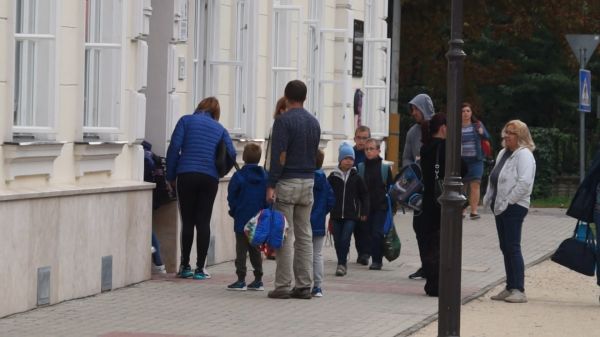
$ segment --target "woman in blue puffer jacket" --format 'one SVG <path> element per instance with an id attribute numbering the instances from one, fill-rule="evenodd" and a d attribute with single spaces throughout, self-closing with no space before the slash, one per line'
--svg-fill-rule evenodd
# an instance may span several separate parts
<path id="1" fill-rule="evenodd" d="M 208 97 L 201 101 L 193 114 L 184 116 L 180 118 L 172 134 L 170 143 L 167 153 L 167 179 L 171 187 L 177 187 L 177 194 L 182 223 L 181 242 L 181 261 L 178 276 L 182 278 L 192 277 L 200 280 L 210 278 L 204 267 L 210 240 L 210 223 L 212 210 L 218 187 L 219 177 L 215 163 L 217 148 L 222 139 L 225 142 L 228 154 L 232 158 L 236 158 L 236 153 L 227 130 L 218 122 L 220 115 L 220 108 L 219 101 L 214 97 Z M 193 273 L 190 264 L 190 254 L 193 241 L 195 227 L 197 234 L 196 246 L 197 250 L 196 268 Z"/>

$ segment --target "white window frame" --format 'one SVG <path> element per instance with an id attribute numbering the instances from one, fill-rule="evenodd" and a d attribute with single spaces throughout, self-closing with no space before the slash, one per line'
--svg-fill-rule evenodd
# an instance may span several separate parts
<path id="1" fill-rule="evenodd" d="M 11 100 L 9 104 L 12 113 L 10 125 L 12 125 L 12 137 L 25 136 L 35 139 L 46 140 L 51 140 L 56 133 L 55 128 L 57 121 L 57 90 L 58 86 L 56 74 L 57 70 L 57 59 L 56 36 L 58 7 L 55 0 L 48 0 L 45 4 L 50 9 L 41 13 L 35 8 L 30 8 L 35 2 L 31 0 L 16 0 L 14 4 L 12 29 L 13 33 L 13 68 L 9 78 L 14 81 L 11 87 Z M 47 58 L 47 70 L 36 58 L 41 53 L 37 53 L 37 47 L 42 43 L 48 43 Z M 35 27 L 37 15 L 46 17 L 49 31 L 45 32 L 38 31 L 39 27 Z M 34 27 L 25 28 L 23 32 L 18 31 L 17 24 L 20 20 L 18 16 L 19 2 L 23 6 L 24 18 L 23 28 L 34 24 Z M 43 102 L 39 95 L 40 74 L 46 77 L 46 83 L 41 85 L 47 96 L 47 101 Z M 46 122 L 42 125 L 36 125 L 36 120 L 40 114 L 47 114 L 43 118 Z M 24 59 L 30 59 L 26 66 L 19 66 Z M 28 111 L 19 110 L 22 106 L 26 106 L 29 104 Z M 18 50 L 20 42 L 29 43 L 23 45 L 22 49 Z M 24 55 L 18 58 L 17 52 Z M 35 11 L 32 16 L 31 11 Z M 34 83 L 39 87 L 34 87 Z"/>
<path id="2" fill-rule="evenodd" d="M 319 51 L 320 35 L 320 17 L 323 10 L 323 0 L 310 0 L 309 7 L 309 16 L 306 21 L 307 27 L 307 70 L 306 81 L 308 91 L 307 94 L 307 100 L 305 105 L 310 112 L 316 115 L 319 108 L 319 103 L 318 80 L 321 66 L 320 61 L 321 59 Z"/>
<path id="3" fill-rule="evenodd" d="M 195 40 L 193 66 L 194 70 L 192 104 L 194 108 L 200 100 L 209 96 L 216 96 L 221 102 L 221 107 L 228 106 L 227 114 L 221 116 L 221 121 L 227 128 L 230 134 L 235 137 L 252 137 L 254 133 L 255 106 L 256 95 L 254 67 L 256 63 L 256 47 L 252 37 L 256 35 L 256 10 L 257 6 L 254 1 L 244 0 L 235 0 L 229 1 L 236 6 L 235 14 L 239 14 L 232 19 L 233 26 L 230 31 L 236 34 L 230 40 L 235 41 L 232 46 L 235 50 L 236 58 L 228 58 L 220 57 L 220 51 L 221 34 L 225 34 L 220 29 L 220 11 L 228 7 L 223 0 L 201 0 L 196 3 L 195 20 Z M 219 67 L 226 67 L 230 68 L 235 77 L 230 88 L 223 88 L 219 86 Z M 230 101 L 224 102 L 222 98 L 223 94 L 231 97 Z"/>
<path id="4" fill-rule="evenodd" d="M 270 106 L 274 108 L 277 100 L 283 95 L 283 89 L 287 83 L 291 80 L 300 78 L 300 46 L 302 18 L 302 7 L 298 6 L 285 5 L 281 5 L 275 0 L 272 7 L 271 36 L 272 45 L 271 52 L 271 102 Z M 289 38 L 292 30 L 292 15 L 296 15 L 297 28 L 296 29 L 297 35 L 295 39 L 296 57 L 294 61 L 290 52 L 294 39 Z M 290 75 L 296 76 L 292 79 Z"/>
<path id="5" fill-rule="evenodd" d="M 391 39 L 377 36 L 383 34 L 381 29 L 384 17 L 377 16 L 377 2 L 370 0 L 366 0 L 365 17 L 364 62 L 364 70 L 363 77 L 365 92 L 364 106 L 363 111 L 365 114 L 366 125 L 370 127 L 372 136 L 378 138 L 383 138 L 389 136 L 389 107 L 390 87 L 389 80 L 390 76 L 391 54 Z M 387 2 L 386 2 L 381 10 L 387 10 Z"/>
<path id="6" fill-rule="evenodd" d="M 310 17 L 306 22 L 308 26 L 308 46 L 307 79 L 308 92 L 307 103 L 309 110 L 319 120 L 323 134 L 345 135 L 352 126 L 352 122 L 346 124 L 346 120 L 350 120 L 350 77 L 346 72 L 352 65 L 345 61 L 342 67 L 334 61 L 332 69 L 327 69 L 327 59 L 333 57 L 337 62 L 338 44 L 340 38 L 346 45 L 344 52 L 347 56 L 351 54 L 350 35 L 351 29 L 347 20 L 345 28 L 331 28 L 322 26 L 321 17 L 324 10 L 324 3 L 319 0 L 311 0 L 309 13 Z M 328 87 L 333 87 L 333 95 L 327 96 L 325 94 Z M 333 50 L 327 50 L 327 46 L 333 42 Z"/>
<path id="7" fill-rule="evenodd" d="M 123 23 L 124 9 L 123 0 L 112 0 L 114 7 L 108 11 L 113 11 L 112 15 L 103 15 L 102 10 L 96 12 L 99 8 L 94 6 L 104 5 L 110 2 L 104 0 L 86 0 L 85 4 L 90 6 L 85 19 L 85 25 L 91 30 L 85 37 L 85 47 L 84 86 L 83 90 L 84 106 L 82 132 L 86 135 L 94 135 L 105 140 L 115 140 L 121 132 L 122 118 L 122 106 L 123 58 L 124 27 Z M 117 29 L 119 35 L 115 37 L 113 41 L 100 41 L 99 35 L 103 34 L 102 29 L 107 26 L 113 28 L 115 20 L 121 23 L 121 29 Z M 116 51 L 116 55 L 111 56 L 119 61 L 104 68 L 99 59 L 101 54 L 109 51 Z M 88 69 L 88 57 L 93 53 L 99 58 L 94 62 L 90 61 L 95 71 Z M 92 91 L 96 100 L 85 99 L 88 95 L 88 90 Z M 109 121 L 108 125 L 100 125 L 100 120 Z M 108 99 L 101 93 L 108 90 Z M 91 113 L 90 109 L 96 111 Z"/>

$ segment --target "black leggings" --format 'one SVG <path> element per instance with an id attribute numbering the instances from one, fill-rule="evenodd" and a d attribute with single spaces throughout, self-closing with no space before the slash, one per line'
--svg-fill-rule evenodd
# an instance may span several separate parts
<path id="1" fill-rule="evenodd" d="M 196 268 L 203 268 L 204 266 L 210 241 L 210 223 L 212 212 L 214 202 L 218 188 L 218 180 L 211 176 L 200 173 L 185 173 L 177 176 L 177 194 L 182 223 L 181 240 L 181 265 L 186 266 L 190 264 L 190 254 L 193 242 L 194 228 L 196 228 L 197 238 L 196 240 L 197 256 Z"/>

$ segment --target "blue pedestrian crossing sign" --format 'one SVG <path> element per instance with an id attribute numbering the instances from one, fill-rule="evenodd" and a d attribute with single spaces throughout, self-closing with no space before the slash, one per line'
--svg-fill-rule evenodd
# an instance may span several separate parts
<path id="1" fill-rule="evenodd" d="M 579 75 L 579 111 L 584 112 L 591 112 L 591 73 L 589 70 L 581 69 L 580 68 Z"/>

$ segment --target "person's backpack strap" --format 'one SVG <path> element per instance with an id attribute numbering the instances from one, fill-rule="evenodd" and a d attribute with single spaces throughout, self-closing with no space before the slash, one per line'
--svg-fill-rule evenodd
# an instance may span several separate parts
<path id="1" fill-rule="evenodd" d="M 365 177 L 365 167 L 364 162 L 362 162 L 357 165 L 358 173 L 364 180 Z"/>
<path id="2" fill-rule="evenodd" d="M 382 162 L 381 169 L 381 175 L 383 183 L 386 187 L 386 191 L 387 189 L 387 184 L 389 168 L 389 165 Z"/>
<path id="3" fill-rule="evenodd" d="M 385 186 L 387 183 L 387 181 L 389 169 L 390 166 L 388 164 L 382 163 L 381 168 L 381 175 L 383 183 Z M 364 180 L 365 174 L 365 167 L 364 162 L 362 162 L 357 165 L 358 173 Z M 387 190 L 387 185 L 386 188 Z"/>

